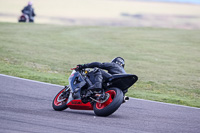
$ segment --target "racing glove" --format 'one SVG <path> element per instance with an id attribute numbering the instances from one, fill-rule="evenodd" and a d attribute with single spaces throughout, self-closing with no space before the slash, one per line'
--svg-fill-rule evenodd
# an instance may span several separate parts
<path id="1" fill-rule="evenodd" d="M 78 64 L 76 68 L 80 70 L 83 69 L 83 65 L 79 64 L 79 66 Z"/>

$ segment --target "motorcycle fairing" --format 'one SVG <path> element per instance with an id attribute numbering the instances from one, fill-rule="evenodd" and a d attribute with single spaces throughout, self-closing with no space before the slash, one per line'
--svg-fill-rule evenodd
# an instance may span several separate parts
<path id="1" fill-rule="evenodd" d="M 108 84 L 108 87 L 116 87 L 122 89 L 120 90 L 125 90 L 132 86 L 138 79 L 139 78 L 135 75 L 129 74 L 115 74 L 117 75 L 113 75 L 107 80 Z"/>
<path id="2" fill-rule="evenodd" d="M 93 107 L 91 103 L 90 102 L 86 103 L 83 103 L 81 99 L 82 98 L 74 99 L 72 95 L 74 94 L 70 93 L 70 95 L 66 104 L 67 104 L 67 105 L 70 109 L 85 110 L 93 110 Z"/>
<path id="3" fill-rule="evenodd" d="M 81 74 L 80 76 L 80 73 L 76 72 L 72 72 L 71 77 L 70 75 L 68 82 L 69 80 L 69 85 L 72 93 L 76 91 L 74 90 L 77 90 L 77 88 L 82 88 L 85 84 L 86 86 L 86 82 L 83 78 Z"/>
<path id="4" fill-rule="evenodd" d="M 77 100 L 73 100 L 66 105 L 71 109 L 85 110 L 93 110 L 93 107 L 91 103 L 90 102 L 86 103 L 81 103 L 83 102 L 79 99 L 75 99 Z"/>
<path id="5" fill-rule="evenodd" d="M 68 99 L 67 104 L 69 104 L 72 100 L 77 99 L 81 99 L 80 94 L 81 89 L 85 84 L 86 86 L 86 82 L 83 78 L 81 74 L 75 71 L 73 71 L 70 76 L 69 79 L 69 85 L 71 92 L 70 90 L 70 95 Z"/>

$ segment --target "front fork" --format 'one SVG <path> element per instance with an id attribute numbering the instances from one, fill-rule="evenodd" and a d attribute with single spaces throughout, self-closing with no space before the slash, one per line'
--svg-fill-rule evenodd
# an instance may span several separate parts
<path id="1" fill-rule="evenodd" d="M 69 86 L 65 86 L 64 89 L 64 90 L 61 95 L 61 97 L 64 97 L 62 98 L 66 97 L 67 98 L 68 97 L 68 93 L 67 93 L 69 90 Z"/>

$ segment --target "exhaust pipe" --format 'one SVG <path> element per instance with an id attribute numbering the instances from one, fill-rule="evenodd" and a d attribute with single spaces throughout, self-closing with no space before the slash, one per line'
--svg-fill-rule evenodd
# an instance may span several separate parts
<path id="1" fill-rule="evenodd" d="M 128 96 L 124 96 L 123 103 L 127 102 L 129 99 L 129 97 Z"/>

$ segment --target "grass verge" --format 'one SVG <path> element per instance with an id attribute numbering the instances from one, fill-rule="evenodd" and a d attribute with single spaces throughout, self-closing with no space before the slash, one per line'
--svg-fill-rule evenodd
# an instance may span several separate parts
<path id="1" fill-rule="evenodd" d="M 129 90 L 128 95 L 133 97 L 185 105 L 197 107 L 200 107 L 200 57 L 200 30 L 194 30 L 169 29 L 151 28 L 112 27 L 71 27 L 51 25 L 25 24 L 0 23 L 0 73 L 30 79 L 57 84 L 64 85 L 68 83 L 68 77 L 71 72 L 70 68 L 80 64 L 96 61 L 103 62 L 108 62 L 113 58 L 117 56 L 121 56 L 125 58 L 126 62 L 125 70 L 129 73 L 136 74 L 139 78 L 138 82 Z"/>

